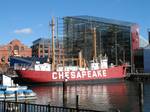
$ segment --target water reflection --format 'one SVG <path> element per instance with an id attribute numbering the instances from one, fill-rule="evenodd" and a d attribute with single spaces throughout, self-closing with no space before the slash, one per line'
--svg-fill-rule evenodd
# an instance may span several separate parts
<path id="1" fill-rule="evenodd" d="M 146 83 L 144 85 L 144 104 L 143 108 L 145 109 L 143 109 L 144 111 L 145 112 L 149 112 L 150 110 L 150 82 Z"/>
<path id="2" fill-rule="evenodd" d="M 139 105 L 138 89 L 136 84 L 129 82 L 121 82 L 117 83 L 109 83 L 105 84 L 87 85 L 67 86 L 66 97 L 67 97 L 67 101 L 66 103 L 68 107 L 75 107 L 76 94 L 77 95 L 79 95 L 79 108 L 93 109 L 96 110 L 105 110 L 107 111 L 112 108 L 114 109 L 114 108 L 124 112 L 139 112 Z M 37 99 L 36 103 L 44 104 L 48 104 L 49 101 L 51 105 L 63 106 L 63 100 L 62 102 L 63 96 L 63 90 L 62 86 L 35 86 L 37 87 L 32 87 L 33 91 L 37 93 L 38 101 Z"/>

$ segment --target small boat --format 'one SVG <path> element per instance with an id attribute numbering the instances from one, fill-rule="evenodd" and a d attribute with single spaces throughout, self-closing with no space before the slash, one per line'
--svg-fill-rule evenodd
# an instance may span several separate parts
<path id="1" fill-rule="evenodd" d="M 36 98 L 36 93 L 29 89 L 28 88 L 27 86 L 19 86 L 18 84 L 14 84 L 13 80 L 11 79 L 12 78 L 5 75 L 2 75 L 2 84 L 0 84 L 0 101 L 4 101 L 4 100 L 8 101 L 23 100 L 36 100 L 37 96 Z"/>
<path id="2" fill-rule="evenodd" d="M 5 96 L 3 100 L 8 100 L 6 101 L 11 100 L 15 100 L 15 92 L 14 91 L 6 90 L 4 92 L 4 96 Z"/>
<path id="3" fill-rule="evenodd" d="M 0 90 L 0 100 L 4 100 L 5 97 L 4 92 L 5 91 Z"/>
<path id="4" fill-rule="evenodd" d="M 23 100 L 36 100 L 37 96 L 36 98 L 36 93 L 29 89 L 26 89 L 26 87 L 23 87 L 24 88 L 20 89 L 21 87 L 20 86 L 18 87 L 9 87 L 5 86 L 3 87 L 1 86 L 2 89 L 0 89 L 0 101 L 5 101 L 3 100 L 7 101 L 11 101 L 20 100 L 18 101 Z"/>
<path id="5" fill-rule="evenodd" d="M 25 97 L 24 90 L 19 90 L 15 91 L 15 93 L 16 94 L 18 99 L 20 100 L 21 99 L 25 99 Z M 15 97 L 16 97 L 16 96 L 15 95 Z"/>
<path id="6" fill-rule="evenodd" d="M 32 90 L 24 90 L 25 99 L 34 99 L 36 95 Z"/>

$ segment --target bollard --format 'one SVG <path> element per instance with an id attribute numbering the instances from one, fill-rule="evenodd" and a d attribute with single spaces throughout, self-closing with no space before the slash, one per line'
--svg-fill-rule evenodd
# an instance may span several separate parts
<path id="1" fill-rule="evenodd" d="M 77 94 L 76 96 L 76 109 L 78 112 L 79 107 L 78 109 L 79 103 L 79 98 Z"/>
<path id="2" fill-rule="evenodd" d="M 6 101 L 4 99 L 4 106 L 3 104 L 4 108 L 3 106 L 4 112 L 6 112 Z"/>
<path id="3" fill-rule="evenodd" d="M 140 82 L 139 85 L 139 104 L 140 112 L 144 112 L 143 107 L 143 102 L 144 104 L 143 97 L 143 87 L 144 89 L 143 85 L 144 86 L 142 82 Z"/>
<path id="4" fill-rule="evenodd" d="M 51 112 L 50 102 L 48 105 L 48 112 Z"/>
<path id="5" fill-rule="evenodd" d="M 67 88 L 66 83 L 67 82 L 63 81 L 63 107 L 66 107 L 67 101 Z"/>
<path id="6" fill-rule="evenodd" d="M 27 102 L 25 102 L 24 105 L 25 107 L 24 112 L 27 112 Z"/>

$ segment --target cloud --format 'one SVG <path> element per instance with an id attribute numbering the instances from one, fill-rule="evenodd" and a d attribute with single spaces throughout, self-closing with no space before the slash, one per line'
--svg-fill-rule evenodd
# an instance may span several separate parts
<path id="1" fill-rule="evenodd" d="M 14 33 L 19 34 L 31 34 L 32 33 L 32 29 L 30 28 L 24 28 L 22 29 L 16 29 L 14 32 Z"/>

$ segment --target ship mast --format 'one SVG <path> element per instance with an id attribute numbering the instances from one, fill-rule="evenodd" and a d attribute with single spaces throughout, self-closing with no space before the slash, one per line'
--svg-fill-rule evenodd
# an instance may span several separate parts
<path id="1" fill-rule="evenodd" d="M 51 28 L 52 26 L 52 70 L 55 70 L 55 52 L 54 39 L 54 27 L 55 29 L 54 17 L 52 17 Z"/>
<path id="2" fill-rule="evenodd" d="M 97 58 L 96 47 L 96 28 L 94 28 L 93 31 L 93 59 L 96 59 Z"/>

